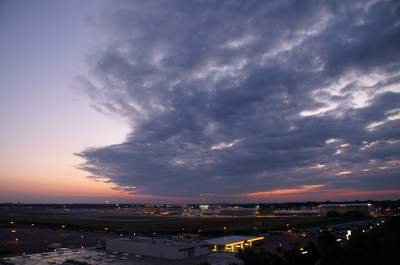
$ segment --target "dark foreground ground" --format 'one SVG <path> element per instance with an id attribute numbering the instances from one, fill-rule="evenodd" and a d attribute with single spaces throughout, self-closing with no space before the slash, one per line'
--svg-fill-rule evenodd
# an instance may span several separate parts
<path id="1" fill-rule="evenodd" d="M 4 211 L 0 213 L 0 255 L 16 255 L 24 253 L 32 253 L 46 251 L 51 243 L 60 243 L 61 247 L 78 248 L 82 246 L 87 247 L 104 245 L 105 240 L 134 233 L 148 235 L 176 235 L 180 233 L 198 233 L 204 238 L 218 236 L 226 234 L 242 234 L 253 235 L 273 230 L 286 230 L 290 229 L 296 231 L 312 227 L 319 227 L 352 221 L 350 218 L 332 218 L 315 216 L 305 217 L 193 217 L 171 216 L 142 216 L 114 214 L 110 215 L 99 212 L 90 213 L 86 212 L 79 212 L 39 210 L 30 211 L 26 210 L 23 211 Z"/>
<path id="2" fill-rule="evenodd" d="M 319 233 L 317 237 L 310 239 L 305 244 L 303 243 L 294 248 L 273 253 L 260 249 L 247 249 L 239 253 L 239 258 L 243 261 L 244 265 L 399 265 L 400 241 L 400 216 L 389 216 L 391 217 L 379 218 L 374 219 L 375 223 L 362 229 L 351 229 L 351 234 L 347 239 L 337 237 L 332 231 L 324 230 Z"/>
<path id="3" fill-rule="evenodd" d="M 116 235 L 99 232 L 73 231 L 40 227 L 33 227 L 21 225 L 17 225 L 13 229 L 4 227 L 0 228 L 0 256 L 7 256 L 20 255 L 24 253 L 36 253 L 50 250 L 49 247 L 52 243 L 59 243 L 59 247 L 75 248 L 86 247 L 94 247 L 99 246 L 105 242 L 108 238 L 116 237 Z"/>

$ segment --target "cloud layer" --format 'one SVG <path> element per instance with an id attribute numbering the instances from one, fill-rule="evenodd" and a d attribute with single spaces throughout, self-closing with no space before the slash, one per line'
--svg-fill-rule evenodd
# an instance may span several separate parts
<path id="1" fill-rule="evenodd" d="M 92 73 L 81 80 L 96 109 L 105 113 L 122 116 L 131 124 L 132 130 L 123 143 L 88 149 L 78 154 L 87 161 L 82 167 L 96 178 L 114 183 L 117 188 L 134 194 L 173 197 L 216 199 L 267 197 L 280 191 L 351 190 L 360 191 L 400 188 L 400 3 L 396 1 L 192 1 L 131 1 L 108 8 L 101 20 L 101 25 L 109 34 L 109 43 L 89 56 Z"/>

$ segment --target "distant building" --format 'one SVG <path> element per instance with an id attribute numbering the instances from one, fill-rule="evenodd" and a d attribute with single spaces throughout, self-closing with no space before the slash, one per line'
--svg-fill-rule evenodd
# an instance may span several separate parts
<path id="1" fill-rule="evenodd" d="M 278 210 L 274 210 L 273 213 L 274 215 L 287 216 L 306 216 L 315 215 L 319 215 L 320 213 L 319 209 L 288 209 L 290 210 L 284 209 L 276 209 Z"/>
<path id="2" fill-rule="evenodd" d="M 259 215 L 259 207 L 252 208 L 238 207 L 240 206 L 231 207 L 227 207 L 220 205 L 211 204 L 211 205 L 206 204 L 202 204 L 197 207 L 192 206 L 183 208 L 183 215 L 194 216 L 255 216 Z"/>
<path id="3" fill-rule="evenodd" d="M 256 244 L 257 244 L 263 240 L 264 240 L 264 237 L 260 236 L 261 237 L 243 236 L 225 236 L 227 237 L 223 237 L 211 239 L 207 240 L 207 242 L 211 248 L 212 251 L 217 252 L 236 252 L 241 249 L 243 249 L 246 247 L 252 247 Z"/>
<path id="4" fill-rule="evenodd" d="M 219 211 L 219 215 L 222 216 L 257 216 L 258 214 L 258 208 L 253 208 L 235 207 L 231 207 L 227 208 L 224 208 Z"/>
<path id="5" fill-rule="evenodd" d="M 319 212 L 321 216 L 327 216 L 331 214 L 345 215 L 351 213 L 358 213 L 363 214 L 367 216 L 371 215 L 373 211 L 373 208 L 371 204 L 364 203 L 362 204 L 323 204 L 319 206 Z"/>
<path id="6" fill-rule="evenodd" d="M 152 257 L 176 260 L 183 259 L 190 257 L 205 255 L 209 254 L 209 247 L 206 241 L 194 241 L 171 239 L 144 237 L 135 237 L 131 238 L 111 239 L 106 242 L 106 251 L 113 251 L 122 252 Z"/>
<path id="7" fill-rule="evenodd" d="M 217 205 L 199 205 L 200 213 L 202 215 L 219 215 L 219 214 L 221 210 L 221 206 Z"/>
<path id="8" fill-rule="evenodd" d="M 169 207 L 165 207 L 161 208 L 160 213 L 160 215 L 181 215 L 185 212 L 184 211 L 183 207 L 179 207 L 167 206 Z"/>
<path id="9" fill-rule="evenodd" d="M 213 205 L 201 204 L 203 205 L 193 206 L 188 206 L 184 207 L 182 215 L 195 216 L 199 216 L 206 215 L 208 216 L 213 215 L 211 216 L 219 215 L 220 209 L 221 211 L 221 206 L 217 205 Z"/>
<path id="10" fill-rule="evenodd" d="M 192 206 L 193 207 L 185 207 L 183 210 L 183 215 L 190 216 L 200 216 L 201 214 L 201 209 L 197 208 L 196 208 Z"/>

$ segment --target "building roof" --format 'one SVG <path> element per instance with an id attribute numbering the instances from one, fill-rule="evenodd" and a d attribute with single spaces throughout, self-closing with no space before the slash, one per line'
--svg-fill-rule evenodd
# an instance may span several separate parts
<path id="1" fill-rule="evenodd" d="M 250 236 L 225 236 L 227 237 L 223 237 L 211 239 L 207 240 L 207 243 L 211 245 L 225 245 L 234 243 L 242 241 L 246 241 L 251 240 L 256 238 L 258 237 Z"/>
<path id="2" fill-rule="evenodd" d="M 193 246 L 200 245 L 204 243 L 204 241 L 183 240 L 179 239 L 156 237 L 146 237 L 136 236 L 138 237 L 126 238 L 121 238 L 111 239 L 108 241 L 130 241 L 143 244 L 151 244 L 164 245 L 175 246 L 188 247 Z"/>
<path id="3" fill-rule="evenodd" d="M 321 207 L 345 207 L 350 206 L 348 207 L 352 206 L 354 207 L 355 206 L 373 206 L 369 203 L 355 203 L 351 204 L 322 204 L 318 206 Z"/>
<path id="4" fill-rule="evenodd" d="M 85 249 L 70 249 L 62 251 L 55 251 L 39 253 L 27 255 L 0 258 L 0 264 L 21 265 L 21 264 L 28 265 L 38 265 L 61 264 L 65 263 L 68 264 L 80 264 L 78 262 L 86 262 L 86 264 L 101 264 L 124 265 L 141 265 L 145 264 L 150 265 L 171 265 L 171 260 L 155 257 L 144 256 L 121 252 L 113 252 L 91 248 Z M 206 255 L 200 256 L 192 257 L 181 260 L 174 260 L 173 265 L 195 265 L 207 261 L 209 257 Z"/>
<path id="5" fill-rule="evenodd" d="M 227 208 L 222 208 L 221 211 L 255 211 L 256 209 L 257 208 L 252 208 L 236 207 L 225 207 Z"/>

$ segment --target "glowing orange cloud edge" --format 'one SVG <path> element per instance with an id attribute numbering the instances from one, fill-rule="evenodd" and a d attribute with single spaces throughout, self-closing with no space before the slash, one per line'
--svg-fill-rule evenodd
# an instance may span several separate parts
<path id="1" fill-rule="evenodd" d="M 299 187 L 293 188 L 282 189 L 278 189 L 267 191 L 256 192 L 246 193 L 245 195 L 249 197 L 256 197 L 275 196 L 279 196 L 292 194 L 301 193 L 305 193 L 317 191 L 319 191 L 326 185 L 317 184 L 313 184 L 315 185 L 304 185 Z"/>
<path id="2" fill-rule="evenodd" d="M 244 197 L 253 198 L 266 198 L 283 197 L 287 196 L 288 197 L 308 195 L 312 194 L 317 195 L 321 195 L 321 197 L 331 197 L 333 198 L 348 197 L 374 196 L 389 195 L 400 196 L 400 189 L 393 189 L 371 190 L 366 190 L 344 189 L 332 189 L 326 188 L 326 185 L 314 184 L 316 185 L 305 185 L 297 187 L 284 189 L 278 189 L 266 191 L 253 192 L 242 194 Z M 320 193 L 324 193 L 324 196 Z"/>

